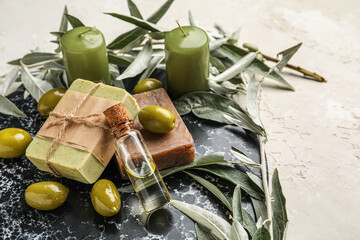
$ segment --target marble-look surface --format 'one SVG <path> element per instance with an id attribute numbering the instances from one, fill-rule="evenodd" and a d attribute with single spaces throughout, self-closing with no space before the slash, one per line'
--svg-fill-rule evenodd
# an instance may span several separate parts
<path id="1" fill-rule="evenodd" d="M 169 11 L 158 24 L 169 29 L 174 28 L 176 19 L 183 23 L 187 22 L 187 13 L 190 8 L 201 25 L 211 30 L 215 21 L 233 31 L 242 26 L 240 42 L 251 42 L 259 46 L 264 53 L 274 56 L 280 51 L 299 42 L 303 42 L 303 46 L 292 60 L 292 64 L 299 65 L 324 75 L 330 81 L 325 84 L 297 77 L 296 73 L 287 71 L 285 76 L 295 88 L 297 92 L 287 92 L 274 87 L 274 83 L 269 80 L 264 87 L 262 103 L 262 117 L 270 138 L 266 148 L 268 154 L 270 170 L 278 167 L 287 203 L 289 219 L 288 239 L 360 239 L 358 223 L 360 219 L 360 193 L 359 189 L 360 177 L 360 40 L 360 2 L 356 0 L 303 1 L 299 0 L 282 1 L 278 0 L 259 1 L 243 0 L 207 0 L 197 1 L 184 0 L 175 2 Z M 10 69 L 6 62 L 19 57 L 38 46 L 44 51 L 50 51 L 56 47 L 48 42 L 54 38 L 48 32 L 57 31 L 64 3 L 68 5 L 69 11 L 88 25 L 94 25 L 103 31 L 109 42 L 125 30 L 131 29 L 131 25 L 102 14 L 102 12 L 116 12 L 127 13 L 126 1 L 105 0 L 101 1 L 68 1 L 22 0 L 12 1 L 0 0 L 0 73 L 4 73 Z M 148 16 L 163 0 L 135 0 L 144 16 Z"/>

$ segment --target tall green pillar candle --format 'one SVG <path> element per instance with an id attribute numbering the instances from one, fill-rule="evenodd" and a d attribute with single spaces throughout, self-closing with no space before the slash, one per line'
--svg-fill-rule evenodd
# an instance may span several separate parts
<path id="1" fill-rule="evenodd" d="M 81 78 L 95 82 L 99 82 L 101 81 L 107 84 L 111 84 L 110 79 L 108 61 L 106 46 L 104 36 L 99 30 L 88 27 L 77 27 L 65 33 L 61 38 L 61 47 L 64 59 L 69 86 L 75 79 Z"/>
<path id="2" fill-rule="evenodd" d="M 209 75 L 209 40 L 205 31 L 197 27 L 191 26 L 185 26 L 180 28 L 176 28 L 166 34 L 165 41 L 166 65 L 166 69 L 168 81 L 168 92 L 173 98 L 177 98 L 186 93 L 194 91 L 204 91 L 209 89 L 208 77 Z"/>

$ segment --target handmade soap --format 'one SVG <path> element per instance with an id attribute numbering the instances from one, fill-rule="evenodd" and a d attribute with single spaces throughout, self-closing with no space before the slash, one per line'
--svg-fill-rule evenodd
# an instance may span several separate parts
<path id="1" fill-rule="evenodd" d="M 94 183 L 101 174 L 112 157 L 115 151 L 113 143 L 113 137 L 107 138 L 110 134 L 94 126 L 86 126 L 86 124 L 71 122 L 69 127 L 65 129 L 64 140 L 57 144 L 49 159 L 51 166 L 59 172 L 61 176 L 85 183 Z M 92 114 L 101 113 L 107 108 L 120 102 L 124 103 L 128 111 L 130 118 L 134 119 L 139 111 L 138 105 L 131 95 L 124 90 L 106 85 L 100 85 L 85 102 L 82 108 L 80 108 L 77 115 L 87 118 Z M 43 171 L 51 172 L 45 161 L 50 148 L 52 144 L 52 139 L 47 137 L 47 130 L 44 134 L 44 127 L 51 131 L 54 127 L 57 136 L 61 125 L 49 127 L 50 116 L 26 150 L 26 157 L 39 169 Z M 66 109 L 68 113 L 78 105 L 68 101 L 70 96 L 82 99 L 96 83 L 79 79 L 78 78 L 70 87 L 64 96 L 60 101 L 53 112 Z M 79 144 L 79 142 L 90 142 L 96 148 L 100 148 L 98 154 L 93 151 L 89 151 Z M 95 155 L 99 156 L 100 151 L 102 161 L 95 157 Z M 104 117 L 98 121 L 107 123 Z"/>
<path id="2" fill-rule="evenodd" d="M 181 118 L 168 95 L 163 88 L 161 88 L 150 91 L 133 95 L 141 109 L 146 107 L 155 105 L 164 107 L 171 111 L 176 117 L 176 127 L 168 133 L 164 134 L 158 134 L 152 133 L 143 128 L 137 118 L 135 121 L 134 128 L 140 131 L 151 154 L 157 166 L 160 170 L 166 168 L 188 164 L 194 160 L 195 154 L 193 144 L 194 142 L 192 137 Z M 128 179 L 126 172 L 122 163 L 118 156 L 116 155 L 120 169 L 121 175 L 123 179 Z"/>

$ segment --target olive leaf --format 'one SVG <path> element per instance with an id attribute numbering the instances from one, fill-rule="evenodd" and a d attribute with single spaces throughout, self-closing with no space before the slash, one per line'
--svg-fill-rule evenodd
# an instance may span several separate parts
<path id="1" fill-rule="evenodd" d="M 123 48 L 134 41 L 141 36 L 144 36 L 146 33 L 146 31 L 140 28 L 136 28 L 136 29 L 131 30 L 120 35 L 114 40 L 109 44 L 108 44 L 107 48 L 112 50 L 117 49 L 121 49 Z"/>
<path id="2" fill-rule="evenodd" d="M 232 115 L 225 114 L 224 117 L 231 123 L 243 128 L 251 131 L 260 135 L 264 135 L 264 129 L 260 126 L 259 126 L 245 113 L 234 108 L 230 106 L 229 105 L 229 109 L 232 114 Z"/>
<path id="3" fill-rule="evenodd" d="M 19 65 L 12 68 L 12 70 L 8 73 L 7 73 L 5 78 L 4 79 L 2 83 L 1 91 L 0 95 L 5 96 L 9 88 L 15 81 L 18 78 L 20 69 Z"/>
<path id="4" fill-rule="evenodd" d="M 143 18 L 135 3 L 131 0 L 127 0 L 129 10 L 131 15 L 138 18 L 143 19 Z"/>
<path id="5" fill-rule="evenodd" d="M 63 70 L 61 75 L 62 77 L 62 79 L 64 83 L 66 88 L 70 87 L 69 86 L 69 82 L 67 76 L 67 74 L 65 70 Z"/>
<path id="6" fill-rule="evenodd" d="M 123 82 L 121 81 L 116 81 L 114 78 L 112 81 L 114 86 L 120 88 L 125 89 L 125 86 Z M 133 192 L 133 191 L 134 190 L 130 191 L 131 189 L 128 191 Z M 131 188 L 131 185 L 130 186 Z"/>
<path id="7" fill-rule="evenodd" d="M 194 169 L 208 172 L 233 183 L 237 185 L 240 185 L 242 190 L 243 190 L 251 196 L 255 198 L 260 200 L 264 198 L 264 192 L 260 188 L 253 184 L 252 184 L 250 179 L 245 173 L 241 172 L 241 171 L 229 166 L 217 165 L 212 165 L 210 166 L 206 166 L 198 167 L 194 168 Z"/>
<path id="8" fill-rule="evenodd" d="M 129 66 L 134 59 L 133 59 L 129 57 L 124 56 L 120 56 L 110 53 L 108 53 L 108 59 L 109 63 L 110 63 L 120 66 L 127 66 L 125 67 Z"/>
<path id="9" fill-rule="evenodd" d="M 233 240 L 249 240 L 248 234 L 247 233 L 243 227 L 240 223 L 240 222 L 235 219 L 234 218 L 231 228 L 231 234 L 230 239 Z"/>
<path id="10" fill-rule="evenodd" d="M 229 34 L 229 32 L 221 25 L 217 23 L 215 23 L 214 26 L 218 31 L 219 33 L 225 36 L 228 36 Z"/>
<path id="11" fill-rule="evenodd" d="M 26 118 L 28 116 L 20 110 L 17 106 L 4 96 L 2 95 L 0 95 L 0 113 L 7 114 L 5 115 L 10 115 L 18 117 L 22 117 Z"/>
<path id="12" fill-rule="evenodd" d="M 53 88 L 49 83 L 33 76 L 30 72 L 28 68 L 23 64 L 22 63 L 21 74 L 21 80 L 24 86 L 29 92 L 34 99 L 38 102 L 42 95 Z"/>
<path id="13" fill-rule="evenodd" d="M 222 123 L 231 124 L 231 122 L 224 117 L 224 113 L 225 114 L 233 115 L 229 109 L 229 105 L 238 110 L 243 111 L 237 103 L 230 99 L 221 95 L 208 92 L 191 92 L 193 93 L 188 93 L 182 96 L 178 99 L 173 102 L 175 106 L 180 115 L 185 115 L 191 112 L 199 118 L 206 119 Z"/>
<path id="14" fill-rule="evenodd" d="M 251 43 L 245 42 L 247 43 L 243 43 L 243 48 L 245 48 L 249 51 L 254 52 L 258 52 L 259 50 L 259 48 L 255 45 Z"/>
<path id="15" fill-rule="evenodd" d="M 157 40 L 161 40 L 165 38 L 167 31 L 163 31 L 165 32 L 152 32 L 147 34 L 153 39 Z"/>
<path id="16" fill-rule="evenodd" d="M 256 223 L 256 228 L 261 228 L 263 224 L 263 221 L 261 217 L 260 216 Z"/>
<path id="17" fill-rule="evenodd" d="M 23 98 L 26 99 L 31 95 L 29 93 L 26 89 L 24 92 Z"/>
<path id="18" fill-rule="evenodd" d="M 107 46 L 108 49 L 121 49 L 128 44 L 133 41 L 140 36 L 146 34 L 147 31 L 141 28 L 136 28 L 132 30 L 131 30 L 120 35 Z M 149 22 L 153 23 L 157 23 L 162 17 L 170 7 L 174 0 L 168 0 L 153 14 L 147 19 Z"/>
<path id="19" fill-rule="evenodd" d="M 59 32 L 66 32 L 68 29 L 68 21 L 66 17 L 67 12 L 68 14 L 67 6 L 65 5 L 61 21 L 59 28 Z"/>
<path id="20" fill-rule="evenodd" d="M 256 225 L 253 219 L 249 213 L 248 213 L 242 208 L 241 187 L 240 185 L 237 185 L 234 190 L 232 202 L 233 210 L 233 218 L 238 221 L 243 225 L 245 229 L 247 229 L 250 235 L 253 236 L 257 230 Z"/>
<path id="21" fill-rule="evenodd" d="M 273 226 L 274 236 L 274 240 L 282 240 L 283 238 L 284 232 L 288 221 L 286 207 L 286 200 L 282 192 L 282 188 L 280 183 L 278 171 L 279 170 L 275 169 L 272 179 L 272 192 L 271 196 L 273 200 L 272 202 L 273 212 L 272 222 Z"/>
<path id="22" fill-rule="evenodd" d="M 164 49 L 154 48 L 153 47 L 153 52 L 152 57 L 153 57 L 157 56 L 156 57 L 160 56 L 165 58 L 165 53 Z M 140 49 L 133 49 L 132 51 L 127 54 L 130 54 L 136 56 L 140 51 Z M 163 61 L 160 63 L 163 65 L 165 65 L 165 62 L 163 58 Z"/>
<path id="23" fill-rule="evenodd" d="M 65 69 L 64 65 L 53 62 L 47 62 L 49 63 L 45 63 L 43 66 L 43 69 L 50 70 L 61 70 L 59 71 L 65 70 Z"/>
<path id="24" fill-rule="evenodd" d="M 163 178 L 172 174 L 189 169 L 197 167 L 202 166 L 210 165 L 220 163 L 234 163 L 234 161 L 225 160 L 224 157 L 224 153 L 219 152 L 221 153 L 215 153 L 211 154 L 198 158 L 196 158 L 193 162 L 189 164 L 176 167 L 169 168 L 164 170 L 161 170 L 160 173 Z M 133 186 L 130 185 L 117 189 L 121 192 L 132 192 L 134 191 Z"/>
<path id="25" fill-rule="evenodd" d="M 117 65 L 113 64 L 110 63 L 109 66 L 109 70 L 111 82 L 113 83 L 115 87 L 119 87 L 120 88 L 125 89 L 125 87 L 122 81 L 115 81 L 116 77 L 117 77 L 121 74 L 120 73 L 119 69 Z"/>
<path id="26" fill-rule="evenodd" d="M 231 89 L 235 91 L 236 92 L 244 92 L 244 89 L 242 85 L 243 84 L 241 78 L 238 76 L 228 81 L 221 82 L 220 85 L 228 89 Z"/>
<path id="27" fill-rule="evenodd" d="M 26 65 L 31 65 L 37 63 L 44 62 L 50 60 L 58 59 L 59 57 L 59 55 L 58 54 L 42 52 L 34 52 L 27 54 L 21 59 L 22 63 Z"/>
<path id="28" fill-rule="evenodd" d="M 236 44 L 238 41 L 240 35 L 241 29 L 240 27 L 232 33 L 230 39 L 229 38 L 229 43 L 234 44 Z"/>
<path id="29" fill-rule="evenodd" d="M 51 40 L 50 42 L 57 44 L 60 44 L 60 40 Z"/>
<path id="30" fill-rule="evenodd" d="M 156 23 L 160 20 L 170 7 L 174 1 L 175 0 L 167 0 L 155 13 L 150 16 L 147 20 L 148 21 L 152 23 Z"/>
<path id="31" fill-rule="evenodd" d="M 231 60 L 236 62 L 236 58 L 237 59 L 244 56 L 248 54 L 248 52 L 236 46 L 228 44 L 224 44 L 219 50 L 222 54 L 229 58 L 231 58 Z M 268 66 L 267 66 L 262 62 L 257 59 L 255 59 L 252 64 L 248 67 L 248 69 L 260 75 L 265 76 L 267 75 L 270 69 Z M 294 91 L 294 89 L 282 76 L 275 72 L 271 72 L 267 77 L 278 82 L 279 83 L 286 89 Z"/>
<path id="32" fill-rule="evenodd" d="M 189 9 L 188 16 L 189 20 L 189 24 L 192 26 L 199 26 L 198 22 L 195 20 L 190 10 Z"/>
<path id="33" fill-rule="evenodd" d="M 263 200 L 259 200 L 254 198 L 251 198 L 252 203 L 254 211 L 255 211 L 256 218 L 259 220 L 260 218 L 266 220 L 264 219 L 268 219 L 267 214 L 267 209 L 264 201 Z"/>
<path id="34" fill-rule="evenodd" d="M 217 82 L 221 82 L 229 80 L 238 75 L 248 67 L 256 58 L 256 53 L 250 52 L 240 59 L 233 65 L 222 73 L 213 78 L 209 79 Z"/>
<path id="35" fill-rule="evenodd" d="M 134 48 L 140 46 L 143 41 L 144 41 L 145 37 L 144 35 L 139 35 L 138 37 L 118 51 L 118 53 L 126 53 L 130 51 Z"/>
<path id="36" fill-rule="evenodd" d="M 152 52 L 152 48 L 151 41 L 148 41 L 140 52 L 131 64 L 127 67 L 123 73 L 116 78 L 117 81 L 136 76 L 142 72 L 148 67 L 150 59 L 151 59 Z"/>
<path id="37" fill-rule="evenodd" d="M 214 67 L 210 64 L 209 72 L 210 70 L 209 78 L 211 78 L 218 75 L 219 74 L 220 74 L 219 70 L 218 69 Z"/>
<path id="38" fill-rule="evenodd" d="M 139 82 L 140 82 L 145 79 L 149 78 L 154 71 L 157 67 L 160 62 L 164 59 L 164 56 L 156 56 L 152 57 L 148 65 L 148 66 L 140 77 Z"/>
<path id="39" fill-rule="evenodd" d="M 260 188 L 263 190 L 262 180 L 257 176 L 254 174 L 250 172 L 246 172 L 246 173 L 254 184 L 255 184 Z"/>
<path id="40" fill-rule="evenodd" d="M 259 217 L 259 218 L 256 223 L 256 225 L 257 229 L 262 227 L 263 223 L 262 217 Z"/>
<path id="41" fill-rule="evenodd" d="M 211 90 L 218 94 L 224 95 L 233 93 L 237 92 L 237 89 L 229 88 L 222 83 L 226 83 L 227 82 L 219 83 L 213 81 L 209 81 L 209 85 Z M 231 120 L 228 119 L 224 116 L 227 119 L 231 124 Z M 226 115 L 225 113 L 224 115 Z"/>
<path id="42" fill-rule="evenodd" d="M 60 24 L 58 32 L 61 32 L 65 33 L 68 29 L 68 21 L 65 15 L 66 14 L 68 13 L 67 6 L 65 5 Z M 56 50 L 55 48 L 55 52 L 58 53 L 60 52 L 60 46 L 58 46 Z M 56 36 L 57 40 L 59 41 L 61 37 L 62 36 Z"/>
<path id="43" fill-rule="evenodd" d="M 287 234 L 289 223 L 290 222 L 287 222 L 284 232 L 282 240 L 286 240 L 287 238 Z"/>
<path id="44" fill-rule="evenodd" d="M 257 229 L 256 224 L 253 219 L 251 215 L 246 211 L 243 208 L 242 210 L 242 214 L 243 218 L 241 223 L 248 232 L 249 232 L 250 236 L 253 236 L 255 233 Z"/>
<path id="45" fill-rule="evenodd" d="M 202 226 L 199 225 L 201 224 L 195 223 L 195 227 L 196 231 L 197 240 L 215 240 L 219 239 L 215 237 L 211 232 L 211 231 Z"/>
<path id="46" fill-rule="evenodd" d="M 225 37 L 224 35 L 216 33 L 217 32 L 207 31 L 206 31 L 208 36 L 211 41 L 213 41 L 217 39 L 221 39 Z M 214 51 L 216 51 L 215 49 Z"/>
<path id="47" fill-rule="evenodd" d="M 275 66 L 279 71 L 283 71 L 282 70 L 295 53 L 297 52 L 300 47 L 301 47 L 302 43 L 300 43 L 296 45 L 281 52 L 276 55 L 279 57 L 281 57 L 281 59 Z"/>
<path id="48" fill-rule="evenodd" d="M 224 72 L 226 69 L 225 65 L 223 64 L 221 60 L 215 57 L 210 56 L 210 62 L 212 66 L 216 67 L 219 71 L 220 72 Z"/>
<path id="49" fill-rule="evenodd" d="M 223 202 L 226 207 L 231 211 L 232 211 L 232 208 L 231 203 L 230 203 L 228 198 L 213 184 L 203 178 L 186 171 L 183 171 L 187 174 L 193 178 L 207 189 L 212 193 L 222 202 Z"/>
<path id="50" fill-rule="evenodd" d="M 63 71 L 61 69 L 60 71 L 55 69 L 50 69 L 47 74 L 45 78 L 46 82 L 47 81 L 55 87 L 60 88 L 65 88 L 65 87 L 61 80 L 61 76 Z"/>
<path id="51" fill-rule="evenodd" d="M 123 15 L 124 14 L 110 13 L 104 13 L 106 14 L 122 20 L 133 24 L 146 30 L 154 32 L 160 32 L 165 31 L 165 29 L 158 26 L 149 21 L 144 20 L 136 17 Z"/>
<path id="52" fill-rule="evenodd" d="M 67 13 L 65 13 L 65 15 L 67 19 L 73 28 L 84 26 L 85 26 L 78 18 Z"/>
<path id="53" fill-rule="evenodd" d="M 244 153 L 238 149 L 232 146 L 230 152 L 239 160 L 245 165 L 253 167 L 259 168 L 260 164 L 256 163 L 248 157 L 247 157 L 245 153 Z"/>
<path id="54" fill-rule="evenodd" d="M 31 70 L 29 69 L 31 74 L 37 78 L 42 79 L 44 79 L 46 74 L 48 71 L 44 70 L 46 71 L 31 71 L 32 69 Z"/>
<path id="55" fill-rule="evenodd" d="M 21 58 L 17 58 L 19 59 L 12 60 L 7 62 L 7 64 L 14 65 L 20 65 Z"/>
<path id="56" fill-rule="evenodd" d="M 65 32 L 50 32 L 50 34 L 51 34 L 58 38 L 57 40 L 59 41 L 59 40 Z"/>
<path id="57" fill-rule="evenodd" d="M 178 201 L 174 199 L 171 203 L 172 205 L 181 211 L 193 220 L 198 223 L 210 230 L 212 234 L 218 238 L 223 239 L 230 239 L 230 235 L 231 233 L 230 231 L 231 227 L 229 223 L 222 218 L 216 215 L 215 214 L 195 205 L 190 204 Z"/>
<path id="58" fill-rule="evenodd" d="M 229 65 L 226 67 L 230 67 L 231 66 L 240 59 L 241 59 L 242 55 L 238 54 L 234 52 L 229 49 L 228 48 L 229 44 L 225 44 L 220 48 L 211 52 L 211 56 L 219 58 L 224 64 L 225 65 Z M 246 55 L 245 53 L 244 57 Z"/>
<path id="59" fill-rule="evenodd" d="M 23 98 L 26 99 L 30 96 L 29 92 L 25 89 L 23 94 Z"/>
<path id="60" fill-rule="evenodd" d="M 236 185 L 236 186 L 233 193 L 232 204 L 233 209 L 232 207 L 233 218 L 241 222 L 243 218 L 242 211 L 242 204 L 241 189 L 241 185 Z"/>
<path id="61" fill-rule="evenodd" d="M 214 164 L 223 163 L 233 163 L 232 161 L 226 160 L 224 158 L 224 153 L 220 153 L 222 152 L 218 153 L 215 153 L 204 156 L 196 159 L 190 164 L 185 165 L 177 167 L 170 168 L 160 171 L 161 175 L 164 177 L 165 177 L 174 173 L 188 169 L 197 167 L 201 166 L 205 166 Z"/>
<path id="62" fill-rule="evenodd" d="M 210 40 L 209 46 L 209 50 L 210 52 L 215 50 L 219 48 L 229 40 L 230 39 L 226 37 L 224 38 L 218 39 L 211 41 Z"/>
<path id="63" fill-rule="evenodd" d="M 255 79 L 255 78 L 254 74 L 250 80 L 247 90 L 246 97 L 246 102 L 247 112 L 251 118 L 253 122 L 263 130 L 263 134 L 260 134 L 266 137 L 266 133 L 264 129 L 263 125 L 260 119 L 259 107 L 259 103 L 260 99 L 259 94 L 261 83 Z"/>
<path id="64" fill-rule="evenodd" d="M 271 240 L 270 234 L 269 232 L 263 224 L 261 227 L 261 228 L 258 229 L 255 233 L 252 239 L 253 240 Z"/>

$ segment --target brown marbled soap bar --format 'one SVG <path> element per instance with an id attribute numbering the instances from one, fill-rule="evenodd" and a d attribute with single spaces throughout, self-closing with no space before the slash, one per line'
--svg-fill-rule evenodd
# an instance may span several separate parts
<path id="1" fill-rule="evenodd" d="M 159 170 L 171 167 L 192 163 L 195 157 L 195 153 L 193 144 L 194 142 L 192 137 L 165 90 L 162 88 L 155 90 L 139 94 L 133 95 L 141 109 L 146 107 L 155 105 L 157 106 L 161 106 L 170 110 L 176 116 L 176 125 L 173 130 L 166 134 L 158 134 L 152 133 L 144 129 L 137 119 L 135 121 L 134 128 L 140 131 L 153 158 Z M 116 155 L 122 178 L 124 179 L 128 179 L 126 172 L 122 163 L 118 156 Z"/>

